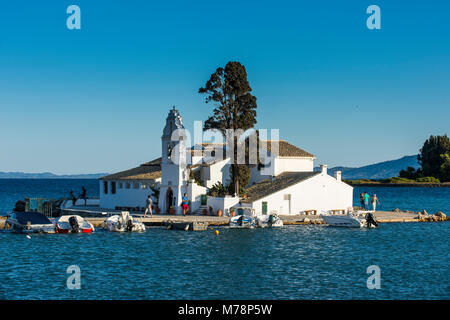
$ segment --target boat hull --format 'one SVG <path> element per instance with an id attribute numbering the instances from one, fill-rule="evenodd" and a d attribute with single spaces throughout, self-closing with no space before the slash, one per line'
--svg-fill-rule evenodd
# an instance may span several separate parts
<path id="1" fill-rule="evenodd" d="M 52 234 L 56 233 L 55 228 L 54 226 L 48 225 L 35 225 L 30 227 L 26 225 L 23 225 L 15 223 L 11 223 L 11 220 L 10 222 L 6 222 L 11 226 L 11 231 L 15 233 L 21 233 L 25 234 L 36 233 L 41 233 Z"/>
<path id="2" fill-rule="evenodd" d="M 277 216 L 279 215 L 260 215 L 256 217 L 256 222 L 258 227 L 263 228 L 280 228 L 284 226 L 283 221 Z"/>
<path id="3" fill-rule="evenodd" d="M 238 216 L 232 217 L 229 224 L 230 228 L 253 228 L 257 226 L 255 219 L 251 217 L 240 215 Z"/>
<path id="4" fill-rule="evenodd" d="M 363 215 L 357 214 L 349 214 L 351 213 L 344 215 L 321 215 L 321 217 L 328 225 L 336 227 L 340 227 L 361 228 L 365 228 L 369 227 L 366 219 Z M 376 227 L 376 226 L 372 224 L 370 224 L 371 229 Z"/>
<path id="5" fill-rule="evenodd" d="M 135 219 L 127 212 L 123 212 L 119 215 L 115 215 L 105 220 L 104 227 L 105 229 L 111 232 L 146 232 L 145 225 L 141 222 L 140 222 Z"/>
<path id="6" fill-rule="evenodd" d="M 37 212 L 12 212 L 9 216 L 5 222 L 5 228 L 8 227 L 12 232 L 19 233 L 55 233 L 56 231 L 55 225 L 52 222 L 52 221 L 42 214 Z"/>
<path id="7" fill-rule="evenodd" d="M 197 221 L 191 222 L 185 222 L 169 221 L 165 221 L 164 224 L 168 230 L 174 230 L 195 231 L 202 231 L 206 230 L 209 224 L 206 222 L 195 222 Z"/>
<path id="8" fill-rule="evenodd" d="M 65 229 L 57 229 L 56 232 L 57 233 L 63 234 L 74 233 L 74 232 L 71 231 L 73 230 Z M 81 229 L 77 232 L 76 233 L 92 233 L 93 231 L 93 229 L 91 228 L 87 229 Z"/>
<path id="9" fill-rule="evenodd" d="M 56 233 L 66 234 L 69 233 L 92 233 L 95 229 L 93 225 L 89 222 L 80 216 L 76 215 L 66 215 L 60 217 L 55 223 L 56 229 Z"/>

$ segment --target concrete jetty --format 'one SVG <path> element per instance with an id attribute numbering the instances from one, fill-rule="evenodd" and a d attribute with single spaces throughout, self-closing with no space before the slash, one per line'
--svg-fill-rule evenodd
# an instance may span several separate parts
<path id="1" fill-rule="evenodd" d="M 190 223 L 206 223 L 210 226 L 228 226 L 230 217 L 207 216 L 201 215 L 189 215 L 185 216 L 177 215 L 164 215 L 154 214 L 153 217 L 148 216 L 144 218 L 141 213 L 134 213 L 132 214 L 147 226 L 164 226 L 167 221 Z M 374 214 L 376 220 L 381 223 L 425 222 L 433 222 L 450 221 L 450 217 L 439 217 L 439 215 L 424 215 L 420 213 L 410 212 L 376 211 Z M 318 215 L 279 215 L 285 225 L 325 224 L 324 220 Z M 87 208 L 79 209 L 64 210 L 64 214 L 81 214 L 97 228 L 101 228 L 107 216 L 102 217 L 94 216 L 99 213 L 99 209 L 92 211 Z M 5 217 L 0 217 L 0 229 L 4 228 Z M 117 212 L 108 212 L 104 214 L 110 215 Z"/>

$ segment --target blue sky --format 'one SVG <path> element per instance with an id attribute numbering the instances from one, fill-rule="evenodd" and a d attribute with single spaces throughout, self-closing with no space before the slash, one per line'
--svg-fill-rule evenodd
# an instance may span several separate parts
<path id="1" fill-rule="evenodd" d="M 160 138 L 165 118 L 170 107 L 175 104 L 182 114 L 186 128 L 193 129 L 193 120 L 205 120 L 213 110 L 197 92 L 216 68 L 230 61 L 239 61 L 246 66 L 250 83 L 258 100 L 258 128 L 280 128 L 280 137 L 317 155 L 317 164 L 358 166 L 417 153 L 423 142 L 431 134 L 448 134 L 450 114 L 450 27 L 448 21 L 450 2 L 446 1 L 197 1 L 116 1 L 8 1 L 0 0 L 0 171 L 75 173 L 113 172 L 129 168 L 160 155 Z M 373 3 L 381 7 L 381 30 L 368 30 L 366 8 Z M 81 7 L 81 30 L 68 30 L 66 9 L 71 3 Z"/>

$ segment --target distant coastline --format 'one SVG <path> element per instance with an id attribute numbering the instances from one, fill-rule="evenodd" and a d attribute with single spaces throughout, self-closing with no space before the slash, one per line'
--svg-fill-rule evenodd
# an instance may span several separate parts
<path id="1" fill-rule="evenodd" d="M 393 183 L 389 183 L 378 181 L 364 181 L 364 179 L 360 180 L 344 180 L 344 183 L 345 182 L 352 186 L 376 187 L 450 187 L 450 182 L 440 183 L 418 182 Z"/>
<path id="2" fill-rule="evenodd" d="M 410 156 L 405 156 L 401 158 L 393 160 L 385 161 L 364 166 L 360 167 L 347 167 L 339 166 L 331 168 L 328 168 L 328 173 L 333 176 L 336 171 L 341 171 L 343 180 L 372 179 L 376 180 L 385 179 L 393 177 L 398 176 L 400 170 L 405 169 L 409 167 L 416 169 L 420 167 L 420 166 L 417 160 L 417 155 L 412 155 Z M 317 167 L 313 170 L 320 171 L 320 167 Z"/>
<path id="3" fill-rule="evenodd" d="M 13 172 L 0 172 L 0 179 L 98 179 L 109 174 L 107 173 L 81 174 L 65 175 L 57 175 L 49 172 L 41 173 L 35 173 Z"/>

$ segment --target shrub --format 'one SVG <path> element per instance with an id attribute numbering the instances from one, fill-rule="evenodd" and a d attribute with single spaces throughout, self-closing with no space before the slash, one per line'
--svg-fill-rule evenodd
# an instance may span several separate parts
<path id="1" fill-rule="evenodd" d="M 416 180 L 417 182 L 434 183 L 440 183 L 440 180 L 434 177 L 420 177 L 422 178 L 417 178 Z"/>
<path id="2" fill-rule="evenodd" d="M 386 183 L 414 183 L 415 181 L 410 179 L 399 177 L 391 177 L 393 178 L 383 179 L 382 178 L 381 182 Z"/>
<path id="3" fill-rule="evenodd" d="M 221 183 L 222 182 L 218 182 L 212 186 L 209 191 L 209 195 L 213 196 L 214 197 L 218 197 L 216 196 L 222 197 L 228 194 L 228 188 Z"/>

